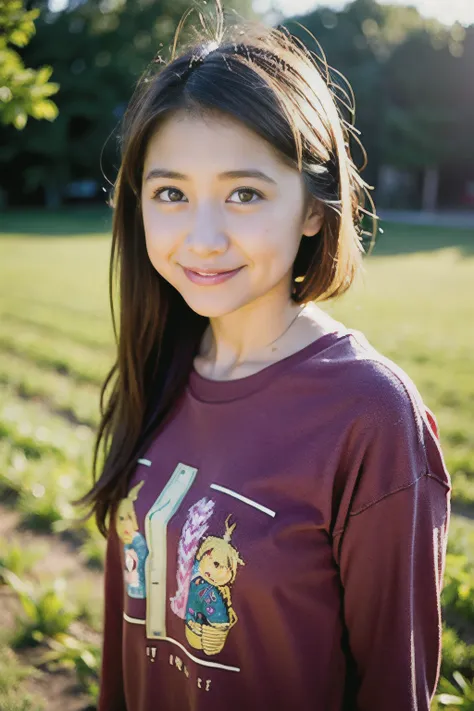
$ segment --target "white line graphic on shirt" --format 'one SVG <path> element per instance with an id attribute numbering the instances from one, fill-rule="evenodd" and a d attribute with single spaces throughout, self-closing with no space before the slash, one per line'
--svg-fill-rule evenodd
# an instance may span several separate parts
<path id="1" fill-rule="evenodd" d="M 146 515 L 144 522 L 145 535 L 149 552 L 145 563 L 146 597 L 146 636 L 154 639 L 166 637 L 166 607 L 167 603 L 166 592 L 167 548 L 167 527 L 168 523 L 177 510 L 193 482 L 197 472 L 195 468 L 179 462 L 170 479 Z"/>
<path id="2" fill-rule="evenodd" d="M 157 641 L 167 641 L 176 645 L 191 659 L 196 663 L 202 666 L 225 670 L 225 671 L 240 672 L 240 668 L 221 664 L 200 659 L 191 654 L 179 641 L 169 637 L 164 636 L 157 638 Z M 133 624 L 145 625 L 146 621 L 141 619 L 129 617 L 125 612 L 123 616 L 126 621 Z"/>
<path id="3" fill-rule="evenodd" d="M 136 461 L 140 464 L 143 464 L 147 466 L 151 466 L 152 463 L 151 460 L 145 459 L 146 458 L 141 458 Z"/>
<path id="4" fill-rule="evenodd" d="M 210 487 L 211 488 L 226 494 L 240 500 L 270 516 L 275 518 L 276 512 L 234 491 L 216 484 L 211 484 Z"/>

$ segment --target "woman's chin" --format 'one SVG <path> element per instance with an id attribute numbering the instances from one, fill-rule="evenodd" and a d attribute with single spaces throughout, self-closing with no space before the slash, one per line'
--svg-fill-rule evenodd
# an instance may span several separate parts
<path id="1" fill-rule="evenodd" d="M 200 299 L 192 298 L 187 299 L 183 294 L 183 297 L 190 308 L 196 313 L 202 316 L 210 318 L 219 318 L 224 316 L 237 310 L 246 303 L 241 300 L 234 302 L 225 302 L 224 298 L 217 296 Z"/>

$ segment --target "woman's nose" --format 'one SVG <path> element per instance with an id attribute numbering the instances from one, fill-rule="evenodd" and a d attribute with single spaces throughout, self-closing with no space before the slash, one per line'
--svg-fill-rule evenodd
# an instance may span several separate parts
<path id="1" fill-rule="evenodd" d="M 201 211 L 197 216 L 189 232 L 186 241 L 186 245 L 189 250 L 201 256 L 213 253 L 222 253 L 226 251 L 228 247 L 228 239 L 223 228 L 222 220 L 219 216 L 214 214 L 210 209 Z"/>
<path id="2" fill-rule="evenodd" d="M 187 246 L 189 250 L 201 256 L 213 253 L 224 253 L 227 249 L 228 245 L 227 240 L 221 233 L 217 233 L 212 230 L 207 230 L 197 234 L 194 232 L 187 238 Z"/>

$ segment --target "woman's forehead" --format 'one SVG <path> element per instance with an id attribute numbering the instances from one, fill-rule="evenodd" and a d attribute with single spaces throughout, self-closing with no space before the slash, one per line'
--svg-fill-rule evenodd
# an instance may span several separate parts
<path id="1" fill-rule="evenodd" d="M 156 167 L 177 170 L 185 174 L 187 165 L 209 165 L 216 173 L 234 168 L 249 168 L 264 165 L 276 171 L 289 169 L 280 159 L 275 149 L 263 138 L 240 121 L 231 116 L 216 112 L 203 115 L 196 115 L 183 112 L 176 112 L 164 120 L 156 129 L 147 146 L 144 169 L 148 171 Z"/>

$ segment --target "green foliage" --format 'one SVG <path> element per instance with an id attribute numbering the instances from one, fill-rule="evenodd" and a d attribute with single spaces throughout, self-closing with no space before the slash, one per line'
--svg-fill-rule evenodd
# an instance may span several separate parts
<path id="1" fill-rule="evenodd" d="M 41 122 L 29 128 L 27 137 L 21 140 L 13 132 L 0 150 L 0 159 L 13 165 L 27 153 L 29 158 L 21 177 L 20 192 L 29 193 L 41 188 L 48 206 L 58 207 L 62 202 L 65 186 L 72 180 L 86 178 L 102 181 L 100 160 L 116 162 L 115 141 L 103 146 L 118 131 L 118 123 L 138 78 L 158 53 L 167 57 L 171 48 L 173 36 L 180 19 L 189 6 L 189 0 L 151 0 L 145 3 L 132 1 L 115 3 L 82 2 L 63 12 L 52 13 L 45 9 L 38 19 L 36 40 L 23 49 L 25 61 L 34 66 L 41 65 L 54 67 L 54 76 L 61 89 L 57 101 L 59 114 L 53 124 Z M 233 0 L 232 8 L 251 14 L 251 0 Z M 11 180 L 4 188 L 11 191 Z"/>
<path id="2" fill-rule="evenodd" d="M 438 705 L 434 711 L 451 711 L 460 708 L 464 711 L 474 711 L 474 683 L 466 680 L 460 672 L 454 672 L 453 677 L 456 683 L 456 685 L 445 678 L 441 679 L 439 685 L 439 693 L 435 699 Z"/>
<path id="3" fill-rule="evenodd" d="M 80 607 L 73 605 L 68 597 L 67 601 L 65 579 L 57 578 L 51 585 L 35 590 L 33 585 L 4 567 L 3 576 L 8 585 L 16 592 L 26 615 L 24 619 L 17 617 L 17 626 L 14 632 L 9 638 L 9 644 L 16 649 L 33 645 L 41 645 L 42 650 L 35 662 L 36 666 L 51 672 L 59 670 L 72 670 L 84 691 L 94 698 L 98 696 L 98 675 L 101 653 L 100 644 L 88 641 L 68 633 L 70 627 L 80 614 Z"/>
<path id="4" fill-rule="evenodd" d="M 59 669 L 75 670 L 78 681 L 81 685 L 91 696 L 96 697 L 98 693 L 98 677 L 101 651 L 98 645 L 79 640 L 69 634 L 59 633 L 45 641 L 51 650 L 43 653 L 38 660 L 38 666 L 44 666 L 50 671 L 55 671 Z"/>
<path id="5" fill-rule="evenodd" d="M 0 540 L 0 583 L 6 582 L 3 577 L 3 570 L 8 570 L 20 577 L 30 570 L 33 565 L 46 554 L 43 546 L 39 549 L 33 547 L 26 549 L 17 544 L 10 543 L 3 536 Z"/>
<path id="6" fill-rule="evenodd" d="M 463 108 L 464 96 L 455 95 L 452 84 L 460 72 L 463 58 L 452 54 L 453 47 L 450 43 L 451 34 L 449 29 L 426 26 L 408 37 L 404 43 L 396 48 L 389 60 L 385 75 L 387 101 L 386 114 L 382 133 L 384 157 L 387 162 L 400 167 L 415 168 L 442 164 L 448 160 L 460 149 L 458 132 L 465 119 L 459 115 Z M 462 51 L 465 31 L 456 45 Z"/>
<path id="7" fill-rule="evenodd" d="M 443 630 L 442 643 L 442 657 L 441 674 L 443 677 L 450 678 L 456 670 L 461 671 L 464 675 L 474 676 L 474 645 L 470 645 L 460 639 L 454 628 L 445 626 Z"/>
<path id="8" fill-rule="evenodd" d="M 34 9 L 29 11 L 25 10 L 23 0 L 3 0 L 0 6 L 0 121 L 4 124 L 11 124 L 17 129 L 23 130 L 30 116 L 36 119 L 45 119 L 51 122 L 56 118 L 58 111 L 56 104 L 49 98 L 59 90 L 59 85 L 49 81 L 53 71 L 52 66 L 46 65 L 37 70 L 26 68 L 19 53 L 9 45 L 25 47 L 35 33 L 34 21 L 39 17 L 39 9 Z"/>
<path id="9" fill-rule="evenodd" d="M 448 543 L 448 553 L 459 555 L 467 555 L 468 565 L 474 570 L 474 519 L 468 520 L 464 517 L 457 516 L 456 514 L 452 514 L 450 522 L 450 529 Z"/>
<path id="10" fill-rule="evenodd" d="M 413 7 L 379 3 L 374 0 L 355 0 L 339 11 L 320 8 L 298 19 L 316 38 L 322 46 L 330 65 L 348 79 L 355 95 L 356 123 L 369 159 L 366 178 L 372 184 L 376 183 L 380 165 L 388 164 L 414 171 L 455 161 L 457 165 L 471 165 L 474 154 L 474 137 L 471 129 L 474 118 L 474 96 L 465 89 L 470 79 L 474 47 L 474 26 L 467 29 L 458 24 L 448 27 L 424 17 Z M 319 55 L 320 51 L 308 35 L 289 19 L 285 25 Z M 332 83 L 347 89 L 336 72 L 332 72 Z M 362 164 L 362 156 L 353 141 L 357 162 Z M 352 120 L 353 116 L 343 109 L 347 120 Z"/>
<path id="11" fill-rule="evenodd" d="M 23 618 L 17 617 L 17 628 L 10 642 L 13 649 L 41 643 L 48 637 L 54 638 L 58 634 L 67 632 L 70 625 L 76 616 L 76 611 L 72 606 L 65 593 L 65 581 L 60 578 L 56 579 L 52 586 L 38 587 L 20 578 L 12 572 L 4 569 L 3 576 L 7 583 L 17 594 L 25 614 Z"/>
<path id="12" fill-rule="evenodd" d="M 15 653 L 9 648 L 0 644 L 0 708 L 3 711 L 45 711 L 45 706 L 41 704 L 29 694 L 23 691 L 22 687 L 22 683 L 29 679 L 34 679 L 41 676 L 41 672 L 31 666 L 22 665 L 17 659 Z"/>
<path id="13" fill-rule="evenodd" d="M 442 602 L 446 610 L 453 610 L 458 613 L 464 618 L 474 623 L 474 573 L 466 555 L 457 555 L 448 553 L 446 559 L 446 564 L 445 583 L 442 596 Z"/>

